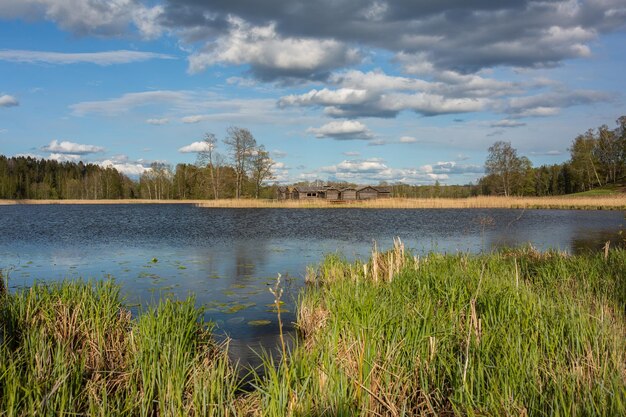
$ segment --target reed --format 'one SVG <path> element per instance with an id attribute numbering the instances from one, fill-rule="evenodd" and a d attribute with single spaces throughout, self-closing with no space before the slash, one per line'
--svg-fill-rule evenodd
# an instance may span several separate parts
<path id="1" fill-rule="evenodd" d="M 626 408 L 626 251 L 610 250 L 605 253 L 574 256 L 552 251 L 543 254 L 530 247 L 480 256 L 431 254 L 422 258 L 409 254 L 397 240 L 392 250 L 384 253 L 374 250 L 370 261 L 350 263 L 334 255 L 326 259 L 309 278 L 309 285 L 299 301 L 298 325 L 301 341 L 290 353 L 288 370 L 274 372 L 258 382 L 262 415 L 284 416 L 323 415 L 397 416 L 404 415 L 519 415 L 536 416 L 559 415 L 625 415 Z"/>
<path id="2" fill-rule="evenodd" d="M 485 208 L 532 209 L 542 209 L 611 210 L 626 210 L 626 194 L 615 195 L 580 197 L 569 196 L 547 197 L 512 197 L 482 196 L 456 199 L 448 198 L 394 198 L 348 202 L 340 204 L 320 199 L 302 200 L 211 200 L 195 203 L 198 207 L 211 208 L 288 208 L 292 209 L 305 208 L 325 208 L 348 209 L 353 208 L 376 209 L 430 209 L 437 208 L 460 209 Z"/>
<path id="3" fill-rule="evenodd" d="M 393 209 L 476 208 L 545 209 L 604 210 L 626 210 L 626 193 L 606 195 L 580 195 L 545 197 L 523 197 L 481 196 L 465 198 L 393 198 L 336 203 L 322 199 L 300 200 L 246 199 L 194 200 L 159 200 L 137 199 L 102 200 L 0 200 L 0 205 L 37 204 L 51 204 L 55 205 L 68 204 L 80 205 L 101 204 L 190 204 L 206 208 L 338 208 L 348 209 L 353 208 Z"/>
<path id="4" fill-rule="evenodd" d="M 39 285 L 3 298 L 0 307 L 1 327 L 6 340 L 0 345 L 0 416 L 40 415 L 49 416 L 69 415 L 198 416 L 216 415 L 233 415 L 238 387 L 237 369 L 229 363 L 226 347 L 217 345 L 211 338 L 211 327 L 203 323 L 192 299 L 181 302 L 163 301 L 134 320 L 121 303 L 117 286 L 110 282 L 91 283 L 77 282 Z"/>

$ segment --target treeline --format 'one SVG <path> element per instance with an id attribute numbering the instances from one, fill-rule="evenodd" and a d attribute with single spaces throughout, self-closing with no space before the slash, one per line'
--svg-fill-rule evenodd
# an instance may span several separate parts
<path id="1" fill-rule="evenodd" d="M 0 155 L 0 198 L 7 199 L 110 199 L 137 198 L 136 184 L 129 178 L 112 167 L 104 167 L 94 164 L 79 162 L 59 162 L 54 160 L 38 159 L 30 157 L 7 157 Z"/>
<path id="2" fill-rule="evenodd" d="M 207 133 L 202 141 L 194 143 L 198 157 L 195 164 L 178 164 L 173 170 L 170 165 L 155 162 L 135 181 L 111 166 L 105 167 L 95 164 L 79 162 L 66 162 L 28 157 L 12 157 L 0 156 L 0 198 L 6 199 L 193 199 L 238 198 L 242 197 L 275 198 L 276 186 L 266 186 L 265 182 L 273 178 L 272 168 L 274 164 L 263 145 L 259 145 L 254 137 L 246 128 L 230 127 L 222 142 L 225 147 L 225 155 L 218 151 L 219 141 L 213 133 Z"/>
<path id="3" fill-rule="evenodd" d="M 517 150 L 511 147 L 510 143 L 500 141 L 495 143 L 489 148 L 489 152 L 485 165 L 487 175 L 479 181 L 480 194 L 493 195 L 510 195 L 533 196 L 560 195 L 586 191 L 611 184 L 623 182 L 626 175 L 626 115 L 617 119 L 617 128 L 611 129 L 605 125 L 587 131 L 574 139 L 570 148 L 570 159 L 564 163 L 534 167 L 527 157 L 517 155 Z"/>
<path id="4" fill-rule="evenodd" d="M 252 197 L 259 198 L 275 198 L 277 185 L 267 185 L 272 180 L 274 163 L 263 145 L 259 145 L 248 129 L 231 127 L 222 141 L 226 153 L 219 153 L 219 142 L 214 134 L 208 132 L 202 141 L 195 143 L 198 157 L 195 164 L 178 164 L 174 169 L 168 164 L 154 163 L 136 181 L 113 168 L 81 162 L 65 162 L 27 157 L 0 157 L 0 199 L 210 199 Z M 416 185 L 380 183 L 391 188 L 391 196 L 410 198 L 462 198 L 479 195 L 501 195 L 540 196 L 569 194 L 624 181 L 626 173 L 626 115 L 617 119 L 617 128 L 611 129 L 605 125 L 587 131 L 574 139 L 570 148 L 570 159 L 564 163 L 534 167 L 527 157 L 518 155 L 510 143 L 501 141 L 495 143 L 490 147 L 485 165 L 486 174 L 477 184 L 459 185 Z M 345 182 L 300 182 L 293 185 L 329 185 L 341 188 L 358 185 Z"/>

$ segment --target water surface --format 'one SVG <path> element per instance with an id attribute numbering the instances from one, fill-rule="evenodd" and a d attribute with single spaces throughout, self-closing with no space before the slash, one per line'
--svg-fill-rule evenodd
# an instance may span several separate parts
<path id="1" fill-rule="evenodd" d="M 290 329 L 294 320 L 294 301 L 302 285 L 306 266 L 317 264 L 327 253 L 340 252 L 349 259 L 367 258 L 374 240 L 383 249 L 390 246 L 395 235 L 416 252 L 473 252 L 530 243 L 539 249 L 553 248 L 574 253 L 584 250 L 599 250 L 607 240 L 624 241 L 618 234 L 626 225 L 624 212 L 600 211 L 474 209 L 225 209 L 200 208 L 190 205 L 42 205 L 0 206 L 0 268 L 9 273 L 11 290 L 30 285 L 36 280 L 51 280 L 113 277 L 121 286 L 128 303 L 135 312 L 164 296 L 182 298 L 193 295 L 198 303 L 206 308 L 206 318 L 217 322 L 220 334 L 232 337 L 231 352 L 246 363 L 256 357 L 249 347 L 274 346 L 277 330 L 277 319 L 272 307 L 273 298 L 268 290 L 280 272 L 286 291 L 284 321 Z"/>

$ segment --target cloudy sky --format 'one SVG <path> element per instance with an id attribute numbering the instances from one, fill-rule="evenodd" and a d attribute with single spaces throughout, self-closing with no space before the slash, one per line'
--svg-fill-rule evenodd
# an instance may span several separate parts
<path id="1" fill-rule="evenodd" d="M 211 132 L 222 138 L 229 126 L 247 127 L 277 162 L 277 179 L 285 183 L 319 178 L 358 182 L 467 183 L 481 177 L 488 146 L 498 140 L 509 141 L 536 165 L 566 161 L 568 147 L 575 135 L 605 123 L 613 128 L 616 117 L 626 114 L 625 98 L 626 86 L 626 2 L 622 0 L 567 1 L 481 0 L 83 0 L 0 0 L 0 154 L 31 155 L 61 160 L 82 160 L 111 164 L 131 175 L 138 175 L 151 161 L 194 162 L 204 133 Z"/>

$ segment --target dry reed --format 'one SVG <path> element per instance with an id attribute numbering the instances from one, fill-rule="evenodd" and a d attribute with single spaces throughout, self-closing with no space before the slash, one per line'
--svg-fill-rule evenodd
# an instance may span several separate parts
<path id="1" fill-rule="evenodd" d="M 486 208 L 533 209 L 577 209 L 596 210 L 600 209 L 615 210 L 626 210 L 626 194 L 620 195 L 585 197 L 569 197 L 565 196 L 551 197 L 514 197 L 482 196 L 456 199 L 448 198 L 395 198 L 357 201 L 338 204 L 321 199 L 309 200 L 209 200 L 195 203 L 198 207 L 211 208 L 336 208 L 346 209 L 355 208 L 386 209 L 431 209 L 436 208 L 459 209 Z"/>
<path id="2" fill-rule="evenodd" d="M 0 200 L 0 205 L 14 205 L 25 204 L 46 205 L 67 204 L 80 205 L 103 204 L 191 204 L 205 208 L 287 208 L 291 209 L 304 208 L 347 208 L 396 209 L 422 209 L 445 208 L 449 209 L 494 208 L 525 209 L 545 209 L 626 210 L 626 193 L 621 195 L 589 196 L 522 197 L 482 196 L 463 198 L 393 198 L 336 203 L 322 199 L 300 200 L 250 199 L 190 200 L 159 200 L 137 199 L 97 200 L 83 200 L 79 199 L 65 200 Z"/>

